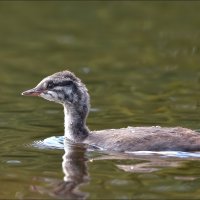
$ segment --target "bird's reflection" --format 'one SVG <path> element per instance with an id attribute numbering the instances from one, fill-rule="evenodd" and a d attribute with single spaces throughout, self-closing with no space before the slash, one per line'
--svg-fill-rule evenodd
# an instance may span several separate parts
<path id="1" fill-rule="evenodd" d="M 64 140 L 64 148 L 65 152 L 63 156 L 62 168 L 63 170 L 64 176 L 63 180 L 53 179 L 44 180 L 42 181 L 48 182 L 46 186 L 42 186 L 36 185 L 31 187 L 32 190 L 41 194 L 46 194 L 55 198 L 64 199 L 85 199 L 88 195 L 88 194 L 79 190 L 80 185 L 88 182 L 88 178 L 87 161 L 85 154 L 86 149 L 84 145 L 82 144 L 73 144 L 66 140 L 65 142 Z"/>
<path id="2" fill-rule="evenodd" d="M 75 144 L 77 145 L 72 144 L 68 141 L 65 141 L 64 150 L 65 148 L 65 153 L 63 156 L 62 168 L 64 173 L 64 180 L 60 187 L 58 187 L 56 191 L 61 195 L 68 196 L 71 198 L 76 198 L 74 197 L 82 198 L 86 197 L 87 194 L 80 191 L 79 191 L 78 187 L 79 185 L 87 182 L 88 180 L 88 173 L 87 166 L 86 164 L 87 160 L 85 157 L 85 153 L 86 149 L 84 145 L 82 144 Z"/>

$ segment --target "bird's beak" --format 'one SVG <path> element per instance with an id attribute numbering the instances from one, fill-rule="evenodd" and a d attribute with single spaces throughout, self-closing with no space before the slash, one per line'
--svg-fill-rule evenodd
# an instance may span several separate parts
<path id="1" fill-rule="evenodd" d="M 36 88 L 35 88 L 22 92 L 22 95 L 27 96 L 38 96 L 44 91 L 40 89 L 40 90 Z"/>

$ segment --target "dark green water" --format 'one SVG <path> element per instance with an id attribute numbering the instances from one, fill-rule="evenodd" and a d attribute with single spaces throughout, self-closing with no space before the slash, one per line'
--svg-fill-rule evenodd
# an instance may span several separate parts
<path id="1" fill-rule="evenodd" d="M 92 107 L 88 120 L 88 126 L 93 130 L 145 125 L 182 126 L 197 130 L 200 129 L 200 97 L 199 93 L 200 73 L 200 2 L 113 2 L 78 2 L 67 1 L 31 2 L 13 1 L 11 2 L 0 2 L 0 87 L 1 94 L 0 103 L 0 186 L 0 199 L 65 199 L 70 198 L 109 199 L 200 199 L 200 163 L 199 156 L 195 154 L 188 154 L 184 156 L 178 153 L 173 157 L 158 155 L 141 156 L 137 155 L 109 155 L 96 152 L 86 152 L 80 147 L 69 147 L 64 156 L 64 150 L 39 148 L 39 146 L 33 147 L 33 143 L 50 137 L 63 135 L 63 109 L 58 105 L 36 98 L 21 97 L 21 92 L 34 86 L 44 77 L 58 71 L 66 69 L 73 71 L 82 79 L 89 89 Z"/>

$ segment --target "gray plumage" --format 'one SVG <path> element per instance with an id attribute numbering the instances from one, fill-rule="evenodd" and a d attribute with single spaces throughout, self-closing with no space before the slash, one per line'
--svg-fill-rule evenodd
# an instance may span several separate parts
<path id="1" fill-rule="evenodd" d="M 81 81 L 81 80 L 72 73 L 68 71 L 61 71 L 45 78 L 33 89 L 23 92 L 22 95 L 33 96 L 39 96 L 50 101 L 62 104 L 64 106 L 65 122 L 65 136 L 67 139 L 77 143 L 84 143 L 101 148 L 105 150 L 114 151 L 143 151 L 147 150 L 156 151 L 168 150 L 189 151 L 200 151 L 200 134 L 189 129 L 178 127 L 173 128 L 157 127 L 130 127 L 126 128 L 97 131 L 90 131 L 86 125 L 86 121 L 90 107 L 90 98 L 86 86 Z"/>

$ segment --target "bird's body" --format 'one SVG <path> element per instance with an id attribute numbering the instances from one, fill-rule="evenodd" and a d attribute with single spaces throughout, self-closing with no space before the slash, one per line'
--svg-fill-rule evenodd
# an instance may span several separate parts
<path id="1" fill-rule="evenodd" d="M 110 151 L 152 151 L 200 151 L 200 134 L 193 131 L 189 129 L 180 127 L 170 128 L 164 127 L 154 126 L 152 127 L 130 127 L 126 128 L 116 129 L 97 131 L 92 132 L 84 142 L 90 144 L 92 144 L 103 149 Z"/>
<path id="2" fill-rule="evenodd" d="M 33 96 L 40 96 L 46 99 L 64 105 L 65 123 L 65 136 L 67 139 L 76 143 L 83 143 L 101 148 L 102 149 L 110 151 L 165 151 L 169 150 L 184 151 L 200 151 L 200 135 L 199 133 L 186 128 L 177 127 L 171 128 L 157 126 L 149 127 L 131 127 L 119 129 L 113 129 L 97 131 L 90 131 L 86 125 L 86 121 L 90 106 L 90 101 L 88 92 L 86 86 L 72 73 L 68 71 L 62 71 L 64 72 L 59 72 L 45 78 L 33 89 L 23 92 L 22 95 Z"/>

